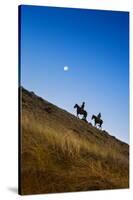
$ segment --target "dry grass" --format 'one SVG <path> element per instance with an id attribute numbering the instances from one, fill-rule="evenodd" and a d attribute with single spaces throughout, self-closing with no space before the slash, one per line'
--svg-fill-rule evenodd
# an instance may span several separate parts
<path id="1" fill-rule="evenodd" d="M 64 192 L 77 191 L 81 191 L 101 189 L 108 189 L 127 188 L 129 183 L 128 178 L 128 156 L 126 156 L 116 149 L 111 146 L 106 147 L 102 144 L 93 143 L 88 140 L 88 137 L 84 135 L 75 133 L 73 130 L 68 129 L 64 127 L 61 127 L 58 132 L 47 124 L 48 123 L 43 124 L 40 120 L 35 120 L 33 115 L 28 115 L 24 113 L 22 119 L 22 187 L 22 194 L 41 193 Z"/>

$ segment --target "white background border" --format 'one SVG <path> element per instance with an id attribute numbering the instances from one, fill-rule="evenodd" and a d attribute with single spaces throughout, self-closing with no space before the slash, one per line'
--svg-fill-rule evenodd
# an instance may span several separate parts
<path id="1" fill-rule="evenodd" d="M 52 0 L 25 0 L 21 1 L 15 0 L 2 0 L 0 7 L 0 199 L 6 199 L 10 200 L 21 199 L 26 199 L 30 200 L 35 199 L 39 200 L 44 198 L 49 200 L 52 199 L 56 200 L 59 199 L 64 200 L 68 199 L 77 200 L 81 199 L 88 200 L 88 198 L 95 200 L 96 199 L 100 200 L 107 199 L 109 200 L 114 199 L 128 200 L 132 199 L 133 193 L 133 171 L 132 173 L 133 165 L 133 147 L 132 149 L 133 142 L 133 138 L 132 134 L 133 130 L 133 104 L 130 103 L 130 123 L 130 133 L 131 155 L 131 160 L 130 165 L 131 171 L 130 190 L 113 190 L 107 191 L 85 192 L 71 193 L 61 194 L 39 195 L 25 196 L 21 196 L 17 195 L 18 168 L 18 104 L 18 37 L 18 20 L 17 16 L 18 10 L 18 5 L 22 4 L 41 5 L 67 7 L 89 8 L 96 9 L 116 10 L 123 11 L 130 11 L 130 36 L 132 36 L 130 39 L 130 57 L 130 89 L 131 93 L 130 98 L 130 102 L 133 102 L 133 35 L 133 2 L 130 0 Z"/>

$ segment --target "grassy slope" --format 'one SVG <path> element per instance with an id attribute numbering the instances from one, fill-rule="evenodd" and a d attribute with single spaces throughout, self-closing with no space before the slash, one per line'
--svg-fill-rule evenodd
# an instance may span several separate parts
<path id="1" fill-rule="evenodd" d="M 129 184 L 128 176 L 129 172 L 129 163 L 128 159 L 129 149 L 128 145 L 111 136 L 106 132 L 97 129 L 67 112 L 59 108 L 37 96 L 23 89 L 22 94 L 22 117 L 21 121 L 22 129 L 21 139 L 22 143 L 21 150 L 21 162 L 22 166 L 21 171 L 21 182 L 22 194 L 50 193 L 54 192 L 82 191 L 100 189 L 105 189 L 128 188 Z"/>

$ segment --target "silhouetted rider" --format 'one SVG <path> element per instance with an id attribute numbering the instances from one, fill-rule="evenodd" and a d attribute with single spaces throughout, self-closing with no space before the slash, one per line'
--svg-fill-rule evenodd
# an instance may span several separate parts
<path id="1" fill-rule="evenodd" d="M 101 114 L 100 112 L 97 116 L 98 119 L 101 119 Z"/>
<path id="2" fill-rule="evenodd" d="M 85 104 L 85 102 L 83 102 L 81 106 L 81 109 L 84 110 Z"/>

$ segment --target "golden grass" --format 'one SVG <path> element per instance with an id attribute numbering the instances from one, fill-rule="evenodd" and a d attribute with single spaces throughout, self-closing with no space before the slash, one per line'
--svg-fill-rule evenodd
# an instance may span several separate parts
<path id="1" fill-rule="evenodd" d="M 21 149 L 22 155 L 22 168 L 21 172 L 22 182 L 21 186 L 22 188 L 22 194 L 46 193 L 59 192 L 82 191 L 100 189 L 108 189 L 127 188 L 129 187 L 128 166 L 128 156 L 123 155 L 122 153 L 115 148 L 112 148 L 112 145 L 108 146 L 99 143 L 93 142 L 93 143 L 88 140 L 88 137 L 82 134 L 77 134 L 72 130 L 68 129 L 64 127 L 60 127 L 58 133 L 52 126 L 48 126 L 47 123 L 43 124 L 40 120 L 35 120 L 33 115 L 28 116 L 27 114 L 23 114 L 21 125 L 22 125 L 22 145 Z"/>

